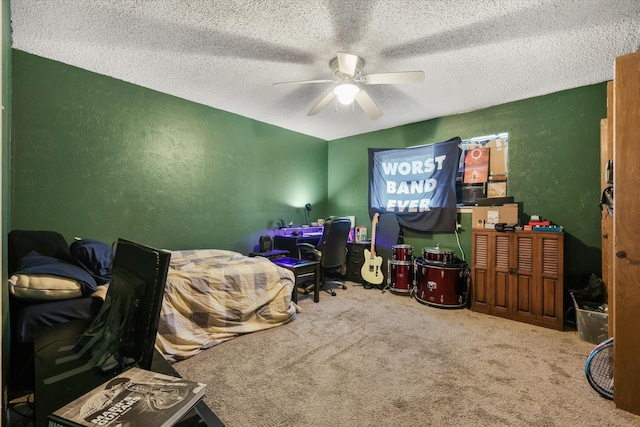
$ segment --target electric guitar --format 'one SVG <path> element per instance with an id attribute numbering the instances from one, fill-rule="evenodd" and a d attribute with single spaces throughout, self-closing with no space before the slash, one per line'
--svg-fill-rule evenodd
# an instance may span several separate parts
<path id="1" fill-rule="evenodd" d="M 383 260 L 381 256 L 376 256 L 375 251 L 375 242 L 376 228 L 379 214 L 375 212 L 372 222 L 372 233 L 370 251 L 368 249 L 364 249 L 364 263 L 361 269 L 361 276 L 367 283 L 378 285 L 382 283 L 384 279 L 381 267 Z"/>

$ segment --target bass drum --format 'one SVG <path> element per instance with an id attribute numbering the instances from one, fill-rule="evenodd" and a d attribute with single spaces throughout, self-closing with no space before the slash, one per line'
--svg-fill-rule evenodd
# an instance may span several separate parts
<path id="1" fill-rule="evenodd" d="M 468 269 L 466 263 L 449 264 L 445 264 L 430 262 L 419 258 L 416 262 L 416 289 L 415 298 L 418 302 L 429 305 L 438 307 L 455 308 L 464 308 L 467 304 L 468 286 L 466 270 Z"/>
<path id="2" fill-rule="evenodd" d="M 388 264 L 389 268 L 388 276 L 390 281 L 390 292 L 403 295 L 409 295 L 414 286 L 414 267 L 413 262 L 390 260 Z"/>

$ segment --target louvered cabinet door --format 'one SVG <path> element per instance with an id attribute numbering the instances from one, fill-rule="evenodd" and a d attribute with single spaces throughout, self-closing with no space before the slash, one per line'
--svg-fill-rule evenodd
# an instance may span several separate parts
<path id="1" fill-rule="evenodd" d="M 534 312 L 539 320 L 550 327 L 561 330 L 563 329 L 564 315 L 564 309 L 563 300 L 564 296 L 563 283 L 563 255 L 564 251 L 563 244 L 564 237 L 563 233 L 539 233 L 536 238 L 537 248 L 537 257 L 539 260 L 539 268 L 538 281 L 536 284 L 536 296 L 534 308 Z"/>
<path id="2" fill-rule="evenodd" d="M 493 230 L 473 229 L 472 234 L 472 253 L 471 276 L 471 286 L 472 290 L 471 309 L 475 311 L 503 316 L 508 316 L 512 306 L 510 280 L 511 233 L 498 233 Z"/>
<path id="3" fill-rule="evenodd" d="M 562 330 L 564 318 L 563 313 L 563 241 L 564 233 L 526 231 L 504 232 L 489 230 L 473 229 L 472 234 L 472 246 L 471 285 L 472 293 L 471 306 L 472 310 L 546 327 Z"/>
<path id="4" fill-rule="evenodd" d="M 564 233 L 519 231 L 514 233 L 516 252 L 514 256 L 516 263 L 513 279 L 514 293 L 514 319 L 542 326 L 560 330 L 564 328 L 563 303 L 563 245 Z"/>
<path id="5" fill-rule="evenodd" d="M 535 317 L 536 305 L 536 276 L 538 264 L 535 251 L 536 235 L 533 233 L 515 233 L 514 236 L 515 241 L 514 245 L 516 250 L 514 254 L 515 264 L 512 283 L 514 300 L 513 305 L 513 314 L 524 319 Z"/>
<path id="6" fill-rule="evenodd" d="M 472 252 L 471 275 L 471 310 L 489 314 L 490 308 L 489 280 L 490 274 L 489 270 L 490 266 L 489 262 L 490 256 L 490 234 L 482 230 L 472 230 Z"/>
<path id="7" fill-rule="evenodd" d="M 491 312 L 500 315 L 507 315 L 511 312 L 512 300 L 511 296 L 510 275 L 511 270 L 510 265 L 512 241 L 511 240 L 511 233 L 492 232 L 493 248 L 493 259 L 489 260 L 493 264 L 491 280 L 489 283 Z"/>

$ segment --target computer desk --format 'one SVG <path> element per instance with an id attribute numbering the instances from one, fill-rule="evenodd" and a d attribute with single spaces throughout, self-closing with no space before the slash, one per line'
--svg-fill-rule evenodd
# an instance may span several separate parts
<path id="1" fill-rule="evenodd" d="M 80 366 L 85 363 L 85 359 L 56 365 L 55 360 L 61 357 L 58 348 L 75 343 L 91 324 L 90 320 L 81 319 L 36 330 L 34 339 L 35 367 L 35 427 L 47 427 L 48 423 L 47 417 L 51 413 L 87 392 L 116 376 L 119 372 L 100 372 L 95 368 L 58 381 L 51 384 L 44 384 L 45 379 L 64 372 L 73 367 Z M 192 426 L 224 427 L 224 424 L 202 399 L 176 426 L 185 427 Z M 158 351 L 154 350 L 151 370 L 178 377 L 180 376 Z M 207 391 L 213 394 L 213 389 Z"/>
<path id="2" fill-rule="evenodd" d="M 274 248 L 280 250 L 285 250 L 289 251 L 289 256 L 297 258 L 298 256 L 298 249 L 297 245 L 300 243 L 309 243 L 315 247 L 318 243 L 321 237 L 322 237 L 322 233 L 311 233 L 307 235 L 304 234 L 296 236 L 274 236 Z"/>

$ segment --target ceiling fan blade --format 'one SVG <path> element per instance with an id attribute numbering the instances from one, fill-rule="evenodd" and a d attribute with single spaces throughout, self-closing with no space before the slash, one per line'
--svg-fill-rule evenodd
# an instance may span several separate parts
<path id="1" fill-rule="evenodd" d="M 373 120 L 377 119 L 382 116 L 382 112 L 372 99 L 366 92 L 363 88 L 356 94 L 355 99 L 368 116 Z"/>
<path id="2" fill-rule="evenodd" d="M 359 57 L 355 55 L 341 52 L 337 52 L 337 56 L 339 67 L 339 71 L 343 74 L 350 76 L 354 76 L 356 69 L 357 64 Z"/>
<path id="3" fill-rule="evenodd" d="M 361 81 L 365 84 L 392 84 L 415 83 L 423 83 L 425 79 L 423 71 L 409 71 L 405 72 L 376 73 L 362 76 Z"/>
<path id="4" fill-rule="evenodd" d="M 319 83 L 332 83 L 335 81 L 333 80 L 306 80 L 304 81 L 298 81 L 278 82 L 272 84 L 275 85 L 296 84 L 307 84 L 314 83 L 312 84 Z"/>
<path id="5" fill-rule="evenodd" d="M 331 90 L 319 101 L 313 109 L 309 111 L 310 112 L 306 115 L 314 115 L 316 114 L 325 107 L 328 103 L 334 99 L 336 95 L 335 94 L 333 90 Z"/>

